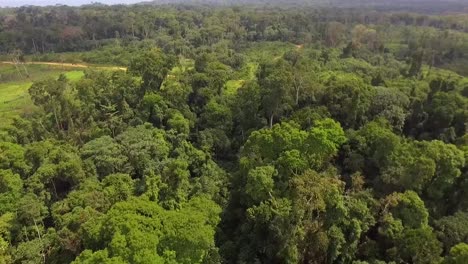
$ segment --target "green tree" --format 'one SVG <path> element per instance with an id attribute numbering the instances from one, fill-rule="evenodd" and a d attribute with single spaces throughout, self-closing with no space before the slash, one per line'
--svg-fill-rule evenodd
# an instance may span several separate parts
<path id="1" fill-rule="evenodd" d="M 271 129 L 275 117 L 279 119 L 286 112 L 290 109 L 293 104 L 293 99 L 291 95 L 292 81 L 292 75 L 285 60 L 280 60 L 274 64 L 265 64 L 260 66 L 260 70 L 258 74 L 258 78 L 261 90 L 262 105 Z"/>
<path id="2" fill-rule="evenodd" d="M 51 121 L 57 130 L 58 131 L 74 130 L 74 126 L 72 116 L 69 115 L 72 105 L 70 97 L 67 93 L 69 89 L 68 81 L 64 75 L 61 75 L 57 80 L 50 78 L 46 80 L 33 83 L 33 84 L 29 89 L 29 93 L 34 104 L 42 108 L 46 113 L 50 113 L 51 117 Z"/>
<path id="3" fill-rule="evenodd" d="M 23 190 L 23 182 L 19 175 L 14 173 L 10 170 L 0 170 L 0 215 L 4 214 L 8 212 L 14 212 L 16 205 L 18 201 L 21 197 Z"/>
<path id="4" fill-rule="evenodd" d="M 439 239 L 443 243 L 444 247 L 447 251 L 454 246 L 460 243 L 468 243 L 468 228 L 466 224 L 468 220 L 468 213 L 459 211 L 454 214 L 455 215 L 446 216 L 436 221 L 435 225 Z"/>
<path id="5" fill-rule="evenodd" d="M 54 141 L 43 141 L 29 145 L 25 155 L 30 163 L 33 164 L 34 172 L 25 183 L 28 187 L 28 189 L 36 194 L 46 201 L 55 201 L 64 198 L 71 190 L 75 186 L 85 179 L 87 175 L 84 173 L 81 159 L 79 157 L 77 149 L 67 144 L 58 144 Z"/>
<path id="6" fill-rule="evenodd" d="M 184 205 L 180 211 L 167 211 L 153 202 L 134 198 L 129 201 L 117 203 L 100 221 L 106 225 L 99 225 L 101 229 L 98 236 L 92 236 L 94 240 L 93 244 L 99 244 L 105 248 L 94 252 L 85 251 L 77 259 L 78 263 L 96 263 L 97 259 L 102 259 L 110 263 L 168 263 L 165 261 L 175 261 L 179 263 L 202 263 L 207 254 L 214 246 L 214 229 L 219 220 L 220 208 L 212 202 L 204 198 L 194 198 Z"/>
<path id="7" fill-rule="evenodd" d="M 468 260 L 468 244 L 464 243 L 460 243 L 451 248 L 449 254 L 445 259 L 443 263 L 450 264 L 459 264 L 466 263 Z"/>
<path id="8" fill-rule="evenodd" d="M 128 160 L 127 156 L 123 152 L 123 146 L 119 144 L 112 138 L 108 136 L 104 136 L 90 141 L 85 144 L 80 151 L 81 156 L 86 164 L 94 167 L 97 173 L 100 177 L 104 177 L 110 174 L 119 172 L 123 172 L 128 171 Z"/>
<path id="9" fill-rule="evenodd" d="M 25 154 L 25 148 L 17 144 L 5 142 L 0 142 L 0 169 L 9 169 L 25 178 L 28 175 L 30 168 L 26 161 L 24 156 Z"/>
<path id="10" fill-rule="evenodd" d="M 10 231 L 13 223 L 14 217 L 13 213 L 8 213 L 6 214 L 0 214 L 0 263 L 3 264 L 7 264 L 12 263 L 11 255 L 10 254 L 9 249 L 11 238 L 11 236 Z"/>
<path id="11" fill-rule="evenodd" d="M 168 74 L 172 69 L 175 64 L 175 58 L 170 55 L 165 55 L 162 51 L 152 48 L 154 49 L 149 49 L 142 52 L 133 58 L 134 59 L 130 62 L 129 71 L 131 73 L 141 77 L 143 82 L 144 91 L 158 91 L 161 87 Z"/>
<path id="12" fill-rule="evenodd" d="M 234 124 L 240 124 L 233 127 L 241 131 L 238 131 L 243 141 L 247 138 L 251 131 L 261 127 L 265 124 L 264 120 L 261 115 L 261 99 L 260 88 L 257 82 L 253 81 L 248 81 L 241 86 L 237 91 L 237 95 L 234 100 L 233 109 L 232 111 L 233 115 Z"/>
<path id="13" fill-rule="evenodd" d="M 411 229 L 404 231 L 401 237 L 397 241 L 397 251 L 398 257 L 405 261 L 416 263 L 436 263 L 440 261 L 440 255 L 442 252 L 441 244 L 429 228 L 424 228 L 422 229 Z"/>
<path id="14" fill-rule="evenodd" d="M 122 146 L 122 150 L 128 161 L 131 167 L 131 173 L 137 177 L 142 177 L 147 171 L 156 170 L 162 160 L 164 160 L 168 156 L 170 149 L 170 145 L 166 140 L 164 131 L 159 129 L 153 128 L 149 125 L 141 125 L 141 126 L 130 128 L 121 134 L 116 138 L 117 142 Z"/>
<path id="15" fill-rule="evenodd" d="M 322 103 L 326 105 L 332 116 L 344 126 L 342 127 L 353 128 L 361 127 L 368 119 L 370 113 L 368 113 L 374 94 L 373 90 L 368 85 L 364 83 L 362 79 L 354 75 L 348 74 L 341 74 L 336 76 L 331 77 L 326 85 L 327 87 L 324 92 Z"/>
<path id="16" fill-rule="evenodd" d="M 344 163 L 349 170 L 353 172 L 360 171 L 368 178 L 370 182 L 374 180 L 376 175 L 387 166 L 389 155 L 398 148 L 401 143 L 402 139 L 392 132 L 389 125 L 385 120 L 380 119 L 375 121 L 367 123 L 358 131 L 349 131 L 348 134 L 349 142 L 343 147 L 346 153 L 346 157 Z"/>
<path id="17" fill-rule="evenodd" d="M 271 166 L 266 166 L 262 167 L 257 167 L 254 169 L 250 170 L 247 177 L 246 190 L 245 189 L 246 194 L 250 196 L 252 200 L 257 202 L 266 200 L 270 198 L 272 194 L 274 186 L 274 182 L 273 178 L 275 174 L 275 168 Z"/>

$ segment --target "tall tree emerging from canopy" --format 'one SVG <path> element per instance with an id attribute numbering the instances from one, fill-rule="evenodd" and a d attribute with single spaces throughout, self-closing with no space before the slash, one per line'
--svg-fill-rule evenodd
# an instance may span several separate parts
<path id="1" fill-rule="evenodd" d="M 330 119 L 323 119 L 315 122 L 312 128 L 303 131 L 295 122 L 285 122 L 275 125 L 270 129 L 263 129 L 253 132 L 245 144 L 241 153 L 239 177 L 236 181 L 235 198 L 239 194 L 238 200 L 232 200 L 233 205 L 238 203 L 243 212 L 239 219 L 240 225 L 235 233 L 240 232 L 239 236 L 233 238 L 228 233 L 228 245 L 233 242 L 239 253 L 229 262 L 235 262 L 236 258 L 240 261 L 246 261 L 254 259 L 262 263 L 294 263 L 328 253 L 327 249 L 321 248 L 307 256 L 303 251 L 314 250 L 308 244 L 319 243 L 320 238 L 310 238 L 319 230 L 327 237 L 326 231 L 319 227 L 325 224 L 324 219 L 315 215 L 327 212 L 328 206 L 333 207 L 340 202 L 342 190 L 342 183 L 334 176 L 325 173 L 320 174 L 310 168 L 321 171 L 327 168 L 330 162 L 336 155 L 340 146 L 346 141 L 343 130 L 338 123 Z M 330 248 L 332 243 L 343 243 L 335 239 L 335 235 L 346 236 L 340 227 L 335 227 L 336 234 L 330 234 Z M 341 252 L 331 252 L 333 259 L 337 259 Z M 224 252 L 228 255 L 234 252 Z"/>
<path id="2" fill-rule="evenodd" d="M 261 87 L 262 103 L 265 113 L 271 128 L 275 118 L 280 119 L 283 113 L 289 110 L 293 101 L 293 97 L 291 96 L 292 84 L 292 75 L 287 62 L 282 59 L 273 64 L 267 64 L 261 65 L 258 76 L 260 87 Z"/>
<path id="3" fill-rule="evenodd" d="M 168 74 L 172 69 L 176 62 L 176 58 L 173 56 L 164 54 L 161 50 L 152 48 L 140 53 L 130 63 L 128 70 L 132 73 L 142 78 L 144 91 L 159 91 L 161 87 Z"/>

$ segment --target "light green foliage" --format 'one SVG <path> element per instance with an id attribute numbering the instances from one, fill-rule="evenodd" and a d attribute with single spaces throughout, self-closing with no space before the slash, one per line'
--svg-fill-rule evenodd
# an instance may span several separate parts
<path id="1" fill-rule="evenodd" d="M 408 191 L 404 193 L 394 193 L 386 197 L 385 202 L 385 206 L 390 214 L 396 221 L 400 221 L 404 228 L 413 229 L 422 228 L 427 227 L 428 223 L 428 218 L 429 214 L 426 209 L 424 203 L 416 193 L 412 191 Z"/>
<path id="2" fill-rule="evenodd" d="M 253 58 L 258 61 L 267 61 L 273 58 L 277 59 L 282 57 L 286 52 L 294 48 L 294 47 L 291 43 L 287 43 L 278 41 L 266 41 L 262 42 L 256 42 L 252 43 L 251 48 L 246 51 L 247 57 Z"/>
<path id="3" fill-rule="evenodd" d="M 3 127 L 4 126 L 10 123 L 14 117 L 18 116 L 21 112 L 26 112 L 32 108 L 27 106 L 31 104 L 31 101 L 27 93 L 27 89 L 29 88 L 32 83 L 29 81 L 26 82 L 18 82 L 0 83 L 0 99 L 1 97 L 0 106 L 0 121 Z"/>
<path id="4" fill-rule="evenodd" d="M 301 125 L 302 128 L 305 129 L 312 127 L 312 126 L 316 120 L 322 120 L 320 119 L 330 118 L 330 114 L 326 108 L 326 107 L 321 106 L 323 107 L 312 108 L 308 107 L 297 111 L 293 113 L 292 117 L 291 115 L 291 120 Z"/>
<path id="5" fill-rule="evenodd" d="M 56 254 L 58 237 L 54 230 L 50 229 L 39 236 L 36 232 L 37 237 L 33 239 L 27 240 L 21 243 L 13 250 L 12 254 L 12 258 L 16 261 L 22 263 L 47 263 L 47 261 L 54 261 L 54 254 Z"/>
<path id="6" fill-rule="evenodd" d="M 277 124 L 271 129 L 265 129 L 254 132 L 249 138 L 246 143 L 243 150 L 243 156 L 240 163 L 247 168 L 262 164 L 269 164 L 278 160 L 279 164 L 285 166 L 285 169 L 291 169 L 288 173 L 293 172 L 301 167 L 304 168 L 303 164 L 307 164 L 307 167 L 319 168 L 336 155 L 339 146 L 345 142 L 346 138 L 342 129 L 339 124 L 330 119 L 323 119 L 315 122 L 314 126 L 308 131 L 301 130 L 298 125 L 292 122 Z M 302 159 L 302 161 L 294 161 L 290 159 Z M 301 165 L 295 169 L 294 164 Z M 286 161 L 292 161 L 290 165 Z"/>
<path id="7" fill-rule="evenodd" d="M 166 82 L 164 87 L 162 87 L 160 93 L 169 105 L 176 109 L 185 113 L 188 107 L 187 103 L 189 96 L 192 91 L 191 87 L 185 83 L 176 81 L 169 81 L 171 82 Z"/>
<path id="8" fill-rule="evenodd" d="M 250 258 L 257 257 L 265 261 L 280 261 L 288 263 L 296 263 L 308 259 L 315 259 L 323 262 L 327 257 L 337 261 L 346 261 L 354 257 L 360 238 L 375 222 L 373 214 L 367 201 L 358 195 L 344 196 L 344 185 L 339 179 L 331 175 L 318 173 L 310 170 L 289 179 L 290 190 L 282 194 L 278 188 L 258 204 L 254 205 L 247 209 L 247 223 L 241 228 L 254 237 L 248 240 L 250 244 L 241 246 L 242 251 L 246 253 L 245 257 Z M 262 256 L 249 248 L 256 248 L 261 247 L 268 255 Z M 254 172 L 266 171 L 267 167 L 259 167 Z M 277 243 L 272 244 L 267 242 L 276 239 Z M 269 185 L 264 183 L 263 188 Z"/>
<path id="9" fill-rule="evenodd" d="M 18 201 L 17 206 L 17 221 L 24 224 L 28 226 L 33 226 L 35 223 L 40 221 L 47 216 L 48 212 L 47 213 L 47 208 L 37 195 L 31 194 L 32 193 L 27 193 Z"/>
<path id="10" fill-rule="evenodd" d="M 5 142 L 0 142 L 0 169 L 10 169 L 14 172 L 19 174 L 25 178 L 29 172 L 30 167 L 27 163 L 24 156 L 25 154 L 25 148 L 17 144 Z"/>
<path id="11" fill-rule="evenodd" d="M 108 250 L 104 250 L 96 252 L 93 253 L 92 251 L 88 250 L 83 251 L 83 252 L 76 260 L 71 263 L 76 264 L 122 264 L 127 263 L 120 257 L 115 257 L 109 258 Z"/>
<path id="12" fill-rule="evenodd" d="M 124 201 L 130 199 L 133 195 L 135 191 L 134 180 L 127 174 L 113 174 L 105 177 L 102 182 L 104 195 L 109 199 L 110 203 L 113 204 L 120 201 Z"/>
<path id="13" fill-rule="evenodd" d="M 328 226 L 327 220 L 320 216 L 343 202 L 341 195 L 343 190 L 342 187 L 342 182 L 328 175 L 321 175 L 313 171 L 308 171 L 303 174 L 292 179 L 291 182 L 293 189 L 294 212 L 298 217 L 300 221 L 299 231 L 297 235 L 299 240 L 298 249 L 306 250 L 307 253 L 302 258 L 316 258 L 322 261 L 331 254 L 333 259 L 338 258 L 339 252 L 333 249 L 333 244 L 337 245 L 346 242 L 344 236 L 339 228 Z M 327 225 L 324 230 L 321 225 Z M 333 235 L 338 233 L 340 237 Z"/>
<path id="14" fill-rule="evenodd" d="M 85 77 L 74 85 L 76 92 L 73 103 L 73 122 L 75 125 L 85 129 L 79 129 L 72 135 L 74 140 L 79 142 L 83 141 L 87 141 L 103 135 L 109 135 L 113 137 L 122 132 L 128 127 L 128 123 L 130 119 L 134 118 L 135 112 L 135 108 L 140 105 L 145 92 L 141 90 L 139 81 L 131 75 L 123 71 L 116 72 L 94 71 L 86 71 Z"/>
<path id="15" fill-rule="evenodd" d="M 142 103 L 142 112 L 144 120 L 146 120 L 156 125 L 157 127 L 161 125 L 168 111 L 168 107 L 164 99 L 161 95 L 154 93 L 147 93 L 144 97 Z"/>
<path id="16" fill-rule="evenodd" d="M 307 152 L 311 153 L 313 161 L 313 167 L 319 167 L 326 162 L 331 158 L 335 156 L 340 146 L 347 141 L 347 139 L 340 125 L 335 121 L 331 119 L 325 119 L 323 120 L 318 120 L 314 122 L 314 126 L 310 129 L 308 138 L 306 140 Z"/>
<path id="17" fill-rule="evenodd" d="M 11 238 L 10 231 L 14 217 L 13 213 L 8 213 L 6 214 L 0 214 L 0 264 L 7 264 L 11 263 L 11 257 L 8 251 L 9 247 L 9 242 Z"/>
<path id="18" fill-rule="evenodd" d="M 32 102 L 46 113 L 46 119 L 51 123 L 53 128 L 60 132 L 68 130 L 72 130 L 73 132 L 74 126 L 73 117 L 72 117 L 74 105 L 73 101 L 70 97 L 70 89 L 69 82 L 65 75 L 61 74 L 57 80 L 51 78 L 36 82 L 28 89 Z"/>
<path id="19" fill-rule="evenodd" d="M 333 259 L 352 259 L 362 230 L 367 230 L 374 222 L 367 205 L 358 199 L 350 201 L 349 211 L 344 206 L 342 182 L 332 176 L 307 170 L 311 167 L 319 169 L 326 167 L 327 163 L 335 156 L 340 146 L 347 140 L 342 129 L 338 123 L 330 119 L 316 120 L 311 128 L 305 131 L 293 122 L 277 124 L 271 129 L 264 129 L 252 133 L 243 148 L 241 162 L 242 172 L 246 171 L 246 184 L 241 191 L 250 197 L 244 200 L 248 207 L 246 218 L 249 220 L 241 230 L 252 230 L 257 238 L 248 241 L 251 248 L 261 247 L 267 252 L 267 256 L 261 257 L 262 261 L 280 261 L 296 263 L 302 258 L 320 258 L 330 253 Z M 337 224 L 335 233 L 329 234 L 321 226 L 331 227 L 326 220 L 316 215 L 326 214 Z M 280 240 L 279 245 L 265 245 L 263 241 Z M 241 246 L 241 250 L 249 252 L 251 258 L 257 253 Z M 268 238 L 259 238 L 263 232 L 267 232 Z M 356 219 L 366 219 L 367 223 L 362 223 Z M 361 231 L 348 231 L 354 227 Z M 317 232 L 322 235 L 316 238 Z M 308 252 L 304 256 L 300 252 Z"/>
<path id="20" fill-rule="evenodd" d="M 249 171 L 247 178 L 246 188 L 245 192 L 255 201 L 262 201 L 267 199 L 271 196 L 274 186 L 274 182 L 273 178 L 275 174 L 275 168 L 271 166 L 267 166 L 263 167 L 257 167 Z"/>
<path id="21" fill-rule="evenodd" d="M 300 129 L 297 124 L 291 123 L 280 123 L 282 124 L 277 124 L 271 129 L 264 129 L 253 132 L 247 141 L 242 151 L 243 156 L 241 160 L 241 165 L 248 169 L 258 165 L 271 163 L 275 161 L 283 151 L 301 148 L 307 136 L 307 132 Z"/>
<path id="22" fill-rule="evenodd" d="M 423 154 L 425 153 L 415 145 L 406 143 L 408 144 L 403 144 L 392 153 L 389 157 L 389 164 L 383 171 L 382 179 L 386 184 L 396 185 L 400 188 L 410 189 L 415 190 L 420 192 L 429 182 L 435 174 L 436 168 L 436 162 Z"/>
<path id="23" fill-rule="evenodd" d="M 205 107 L 204 112 L 200 117 L 202 126 L 207 127 L 218 128 L 227 131 L 231 129 L 230 121 L 232 118 L 232 114 L 230 109 L 226 105 L 216 102 L 216 100 L 210 100 Z"/>
<path id="24" fill-rule="evenodd" d="M 217 102 L 216 100 L 212 99 L 205 105 L 203 113 L 200 116 L 200 128 L 207 128 L 200 132 L 200 141 L 202 149 L 207 150 L 214 150 L 215 153 L 223 153 L 228 152 L 231 143 L 228 137 L 228 133 L 232 130 L 232 114 L 231 110 L 225 103 L 221 102 Z"/>
<path id="25" fill-rule="evenodd" d="M 214 232 L 213 227 L 218 223 L 220 210 L 218 206 L 204 198 L 195 198 L 183 205 L 181 211 L 167 211 L 153 202 L 135 198 L 127 202 L 118 203 L 100 220 L 106 224 L 101 226 L 100 237 L 98 238 L 107 249 L 93 253 L 86 251 L 79 257 L 75 263 L 93 263 L 102 258 L 109 263 L 121 263 L 117 261 L 127 263 L 162 263 L 173 258 L 179 263 L 201 263 L 214 245 Z"/>
<path id="26" fill-rule="evenodd" d="M 14 212 L 16 205 L 17 201 L 21 198 L 21 196 L 23 189 L 23 182 L 18 174 L 14 174 L 11 170 L 0 170 L 0 215 L 9 212 Z"/>
<path id="27" fill-rule="evenodd" d="M 167 122 L 169 127 L 167 128 L 172 129 L 178 133 L 178 134 L 187 135 L 190 133 L 190 121 L 183 116 L 180 112 L 173 112 Z"/>
<path id="28" fill-rule="evenodd" d="M 449 254 L 446 258 L 443 263 L 450 264 L 460 264 L 467 263 L 468 261 L 468 244 L 464 243 L 460 243 L 451 248 Z"/>
<path id="29" fill-rule="evenodd" d="M 161 195 L 164 200 L 163 204 L 168 208 L 176 208 L 178 204 L 186 202 L 189 192 L 190 188 L 190 184 L 189 180 L 190 176 L 190 173 L 188 169 L 189 163 L 185 160 L 180 158 L 168 161 L 165 165 L 162 172 L 162 180 L 164 184 L 161 190 Z"/>

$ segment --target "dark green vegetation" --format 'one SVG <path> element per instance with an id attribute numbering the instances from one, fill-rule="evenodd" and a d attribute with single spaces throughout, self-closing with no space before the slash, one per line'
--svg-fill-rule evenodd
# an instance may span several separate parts
<path id="1" fill-rule="evenodd" d="M 409 263 L 468 264 L 468 134 L 468 18 L 467 14 L 435 15 L 352 9 L 329 9 L 282 7 L 111 6 L 63 7 L 28 7 L 0 11 L 0 49 L 5 59 L 96 63 L 128 67 L 128 71 L 104 71 L 87 69 L 82 78 L 73 75 L 55 75 L 35 81 L 28 90 L 33 108 L 3 127 L 0 139 L 0 263 L 148 264 L 155 263 L 350 263 L 358 264 Z"/>

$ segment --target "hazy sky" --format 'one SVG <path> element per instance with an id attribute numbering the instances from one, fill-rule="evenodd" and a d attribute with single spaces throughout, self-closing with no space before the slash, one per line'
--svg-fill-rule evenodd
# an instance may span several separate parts
<path id="1" fill-rule="evenodd" d="M 0 0 L 0 7 L 10 6 L 15 7 L 25 5 L 38 5 L 42 6 L 47 5 L 63 4 L 70 5 L 77 5 L 88 4 L 93 2 L 97 2 L 107 4 L 130 4 L 135 3 L 142 2 L 142 0 Z"/>

